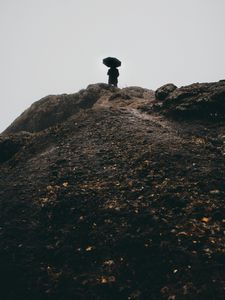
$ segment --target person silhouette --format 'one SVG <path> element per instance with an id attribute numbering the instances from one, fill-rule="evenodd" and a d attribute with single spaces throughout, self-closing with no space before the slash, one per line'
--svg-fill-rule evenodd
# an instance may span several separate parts
<path id="1" fill-rule="evenodd" d="M 119 72 L 117 68 L 115 67 L 111 67 L 108 71 L 107 75 L 109 76 L 108 80 L 108 84 L 117 87 L 118 82 Z"/>

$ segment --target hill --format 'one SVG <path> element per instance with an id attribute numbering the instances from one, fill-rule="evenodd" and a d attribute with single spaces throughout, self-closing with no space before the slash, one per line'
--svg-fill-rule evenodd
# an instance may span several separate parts
<path id="1" fill-rule="evenodd" d="M 0 205 L 1 209 L 0 240 L 0 257 L 1 299 L 36 299 L 58 299 L 62 300 L 85 299 L 154 299 L 224 299 L 224 269 L 225 260 L 224 241 L 225 219 L 224 215 L 225 177 L 225 82 L 205 83 L 178 88 L 170 84 L 162 87 L 155 92 L 137 87 L 119 89 L 103 84 L 90 85 L 87 89 L 71 95 L 48 96 L 36 102 L 10 125 L 0 136 Z"/>

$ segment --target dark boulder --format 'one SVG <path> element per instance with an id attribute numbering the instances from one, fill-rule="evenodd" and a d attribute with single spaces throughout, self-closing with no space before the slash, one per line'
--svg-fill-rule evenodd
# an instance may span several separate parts
<path id="1" fill-rule="evenodd" d="M 157 89 L 155 93 L 156 100 L 160 100 L 161 101 L 167 98 L 170 94 L 171 93 L 178 88 L 173 84 L 171 83 L 168 84 L 164 85 Z"/>
<path id="2" fill-rule="evenodd" d="M 190 118 L 213 119 L 225 119 L 225 82 L 223 81 L 212 83 L 197 83 L 175 89 L 174 91 L 169 94 L 163 102 L 161 106 L 155 105 L 156 109 L 166 115 L 174 117 Z"/>

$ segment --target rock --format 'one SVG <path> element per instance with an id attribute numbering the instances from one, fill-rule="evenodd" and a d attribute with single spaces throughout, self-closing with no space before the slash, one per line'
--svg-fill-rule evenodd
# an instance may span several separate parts
<path id="1" fill-rule="evenodd" d="M 61 123 L 65 121 L 71 116 L 77 113 L 82 109 L 86 109 L 91 108 L 100 97 L 104 94 L 110 91 L 119 90 L 114 87 L 109 86 L 108 84 L 101 83 L 97 84 L 89 85 L 86 89 L 74 94 L 51 95 L 43 98 L 35 102 L 16 119 L 2 134 L 7 134 L 14 133 L 22 131 L 33 132 L 38 132 L 55 125 Z"/>
<path id="2" fill-rule="evenodd" d="M 132 98 L 144 98 L 145 96 L 145 94 L 151 94 L 152 91 L 147 89 L 145 89 L 140 87 L 132 86 L 131 87 L 127 87 L 122 89 L 122 92 L 127 95 L 131 97 Z"/>
<path id="3" fill-rule="evenodd" d="M 170 83 L 165 85 L 164 85 L 156 90 L 155 95 L 156 99 L 161 101 L 165 99 L 166 99 L 167 95 L 168 97 L 170 93 L 177 89 L 177 88 L 174 84 Z"/>
<path id="4" fill-rule="evenodd" d="M 76 93 L 72 94 L 52 95 L 47 96 L 35 102 L 16 119 L 2 134 L 5 135 L 26 131 L 32 133 L 39 132 L 67 121 L 71 117 L 83 110 L 94 108 L 95 104 L 104 97 L 103 101 L 111 101 L 111 104 L 109 105 L 124 106 L 124 100 L 133 100 L 134 103 L 139 97 L 139 100 L 148 102 L 154 98 L 154 92 L 150 90 L 138 87 L 129 87 L 121 89 L 104 83 L 100 83 L 96 84 L 92 84 Z M 119 100 L 114 104 L 112 100 L 116 100 Z"/>
<path id="5" fill-rule="evenodd" d="M 10 300 L 21 299 L 137 299 L 175 299 L 209 299 L 208 295 L 213 295 L 213 299 L 224 299 L 224 281 L 225 275 L 223 247 L 225 241 L 224 230 L 225 158 L 222 154 L 222 143 L 217 141 L 224 141 L 225 124 L 198 121 L 192 122 L 180 122 L 164 117 L 167 112 L 190 100 L 189 111 L 200 97 L 202 85 L 197 85 L 175 90 L 164 100 L 156 102 L 162 105 L 156 113 L 152 110 L 141 112 L 135 109 L 142 105 L 151 105 L 151 92 L 135 88 L 126 88 L 126 93 L 133 99 L 123 100 L 118 96 L 117 100 L 109 102 L 110 97 L 124 91 L 107 85 L 92 85 L 76 94 L 56 96 L 39 102 L 34 110 L 30 110 L 23 122 L 15 124 L 15 131 L 26 127 L 37 131 L 41 126 L 41 110 L 46 118 L 50 115 L 53 123 L 45 123 L 45 130 L 33 134 L 25 132 L 0 135 L 0 215 L 0 276 L 1 280 L 0 299 Z M 54 120 L 54 113 L 68 113 Z M 217 89 L 215 85 L 210 89 L 210 95 Z M 80 111 L 69 112 L 74 106 Z M 37 123 L 29 123 L 34 116 Z M 61 123 L 51 127 L 56 122 Z"/>
<path id="6" fill-rule="evenodd" d="M 20 132 L 20 133 L 13 135 L 4 136 L 0 136 L 0 163 L 2 163 L 9 160 L 10 159 L 24 146 L 29 138 L 30 138 L 31 134 L 27 132 Z"/>
<path id="7" fill-rule="evenodd" d="M 131 98 L 128 94 L 124 93 L 118 93 L 120 92 L 112 94 L 109 98 L 109 101 L 115 100 L 117 99 L 130 100 Z"/>
<path id="8" fill-rule="evenodd" d="M 166 115 L 174 117 L 205 119 L 225 119 L 225 84 L 224 80 L 219 82 L 211 83 L 197 83 L 187 86 L 175 89 L 167 96 L 163 102 L 161 107 L 156 107 L 159 111 Z"/>

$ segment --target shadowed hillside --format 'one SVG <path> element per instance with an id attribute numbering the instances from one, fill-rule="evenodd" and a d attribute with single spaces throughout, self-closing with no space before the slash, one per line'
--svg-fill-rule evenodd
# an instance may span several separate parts
<path id="1" fill-rule="evenodd" d="M 87 299 L 100 300 L 129 299 L 133 300 L 224 299 L 225 282 L 224 269 L 225 259 L 224 242 L 225 218 L 224 214 L 225 178 L 225 82 L 196 84 L 180 88 L 170 85 L 163 86 L 155 92 L 137 87 L 119 89 L 103 84 L 90 85 L 87 89 L 71 95 L 48 96 L 36 102 L 11 124 L 0 136 L 0 205 L 1 213 L 0 236 L 0 257 L 1 299 L 46 300 L 58 299 L 62 300 Z"/>

